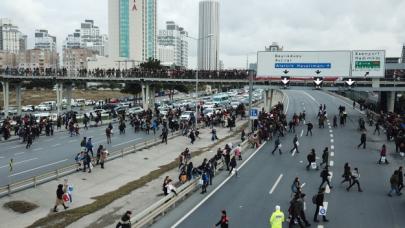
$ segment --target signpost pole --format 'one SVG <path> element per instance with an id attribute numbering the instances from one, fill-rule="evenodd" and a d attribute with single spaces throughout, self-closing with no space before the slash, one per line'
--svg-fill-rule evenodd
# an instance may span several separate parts
<path id="1" fill-rule="evenodd" d="M 253 85 L 253 71 L 251 70 L 249 70 L 249 100 L 249 118 L 250 118 L 252 107 L 252 101 Z M 249 120 L 249 128 L 252 133 L 253 131 L 253 120 Z"/>

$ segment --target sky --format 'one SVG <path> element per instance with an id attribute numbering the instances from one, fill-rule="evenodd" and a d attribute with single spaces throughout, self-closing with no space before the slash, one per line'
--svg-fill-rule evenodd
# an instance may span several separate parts
<path id="1" fill-rule="evenodd" d="M 262 50 L 273 42 L 278 42 L 287 51 L 342 50 L 354 50 L 361 49 L 370 50 L 383 49 L 387 51 L 387 56 L 394 57 L 400 56 L 405 37 L 405 1 L 401 0 L 257 0 L 220 0 L 220 59 L 224 62 L 225 68 L 245 68 L 247 62 L 256 62 L 256 52 Z M 60 50 L 65 36 L 80 27 L 80 23 L 86 19 L 93 19 L 100 28 L 102 33 L 108 34 L 108 23 L 107 0 L 1 0 L 0 7 L 0 18 L 10 18 L 29 38 L 29 48 L 33 46 L 33 38 L 35 29 L 48 29 L 51 34 L 57 36 L 58 45 Z M 187 30 L 190 36 L 198 37 L 198 0 L 158 0 L 158 29 L 164 29 L 165 21 L 172 20 Z M 196 43 L 190 39 L 189 67 L 194 68 L 196 64 Z"/>

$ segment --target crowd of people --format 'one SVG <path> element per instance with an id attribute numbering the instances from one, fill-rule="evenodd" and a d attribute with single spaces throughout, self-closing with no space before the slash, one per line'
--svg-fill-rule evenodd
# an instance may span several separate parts
<path id="1" fill-rule="evenodd" d="M 12 68 L 8 67 L 4 69 L 0 69 L 0 74 L 15 76 L 59 76 L 64 77 L 68 76 L 81 77 L 110 78 L 160 78 L 183 79 L 195 79 L 197 73 L 195 70 L 179 69 L 153 69 L 155 70 L 139 68 L 120 69 L 116 68 L 102 69 L 98 68 L 94 69 L 76 69 L 72 70 L 64 68 L 59 69 L 51 68 Z M 198 71 L 198 77 L 201 79 L 248 79 L 248 71 L 244 70 L 238 70 L 228 70 L 214 71 L 204 70 Z"/>

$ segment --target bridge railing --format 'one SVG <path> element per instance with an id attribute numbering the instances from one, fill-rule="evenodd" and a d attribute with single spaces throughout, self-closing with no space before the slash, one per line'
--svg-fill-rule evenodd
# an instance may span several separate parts
<path id="1" fill-rule="evenodd" d="M 197 71 L 193 70 L 142 70 L 133 68 L 135 69 L 123 70 L 112 69 L 102 70 L 80 70 L 67 72 L 63 71 L 55 71 L 53 70 L 41 72 L 31 71 L 18 70 L 14 70 L 0 71 L 0 75 L 9 76 L 17 76 L 21 77 L 25 76 L 42 78 L 47 77 L 52 77 L 63 78 L 67 77 L 72 78 L 157 78 L 180 79 L 195 79 L 197 75 Z M 239 80 L 244 79 L 248 80 L 248 71 L 244 70 L 232 70 L 216 71 L 212 71 L 198 70 L 198 79 L 223 79 L 228 80 L 237 79 Z"/>

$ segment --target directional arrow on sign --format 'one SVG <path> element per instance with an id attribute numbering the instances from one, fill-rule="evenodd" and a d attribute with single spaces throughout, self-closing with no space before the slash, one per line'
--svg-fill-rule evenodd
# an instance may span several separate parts
<path id="1" fill-rule="evenodd" d="M 316 80 L 314 80 L 315 84 L 318 86 L 324 81 L 319 78 L 316 78 Z"/>
<path id="2" fill-rule="evenodd" d="M 315 71 L 316 74 L 318 75 L 322 72 L 319 70 Z"/>
<path id="3" fill-rule="evenodd" d="M 283 72 L 284 74 L 288 74 L 290 72 L 288 70 L 284 70 Z"/>
<path id="4" fill-rule="evenodd" d="M 350 78 L 350 79 L 346 81 L 346 82 L 348 86 L 351 86 L 356 82 Z"/>
<path id="5" fill-rule="evenodd" d="M 282 78 L 282 80 L 281 80 L 284 85 L 285 85 L 290 82 L 289 81 L 287 78 L 286 78 Z"/>

